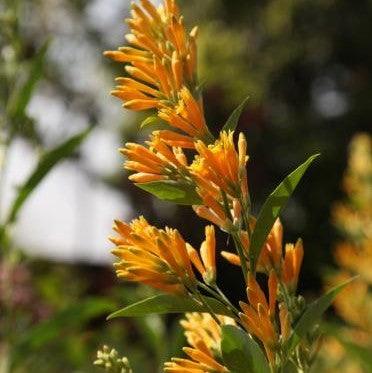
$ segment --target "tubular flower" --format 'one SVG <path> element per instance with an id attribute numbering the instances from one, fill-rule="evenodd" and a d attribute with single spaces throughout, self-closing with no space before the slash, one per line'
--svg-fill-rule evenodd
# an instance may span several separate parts
<path id="1" fill-rule="evenodd" d="M 203 204 L 193 206 L 197 215 L 217 225 L 225 231 L 229 231 L 233 224 L 238 223 L 240 219 L 242 210 L 239 199 L 241 196 L 246 201 L 248 196 L 247 176 L 245 166 L 248 159 L 246 152 L 246 142 L 243 134 L 239 135 L 238 151 L 236 151 L 233 141 L 233 131 L 221 133 L 220 137 L 215 143 L 208 146 L 202 141 L 197 141 L 195 147 L 199 154 L 189 168 L 197 186 L 197 191 L 202 200 Z"/>
<path id="2" fill-rule="evenodd" d="M 246 164 L 248 160 L 246 153 L 246 140 L 242 133 L 239 134 L 238 151 L 236 149 L 233 140 L 233 131 L 226 132 L 222 131 L 219 138 L 212 144 L 208 146 L 201 140 L 196 142 L 195 147 L 199 154 L 190 167 L 190 171 L 202 185 L 212 185 L 216 188 L 224 191 L 232 198 L 238 198 L 242 197 L 247 200 L 248 194 L 247 178 L 246 169 Z"/>
<path id="3" fill-rule="evenodd" d="M 241 319 L 242 323 L 249 333 L 251 333 L 261 340 L 264 345 L 269 361 L 273 363 L 274 355 L 274 350 L 279 340 L 274 324 L 276 301 L 277 297 L 278 281 L 274 271 L 271 271 L 268 282 L 269 294 L 269 301 L 267 301 L 266 297 L 253 275 L 249 274 L 248 278 L 247 295 L 249 304 L 242 302 L 239 303 L 243 312 L 239 314 Z"/>
<path id="4" fill-rule="evenodd" d="M 117 276 L 128 281 L 140 282 L 161 290 L 168 293 L 186 293 L 186 287 L 195 283 L 195 278 L 187 251 L 185 242 L 177 230 L 166 228 L 163 230 L 152 226 L 142 217 L 134 220 L 129 224 L 118 221 L 115 222 L 114 229 L 119 235 L 110 240 L 117 246 L 111 251 L 119 260 L 115 265 Z"/>
<path id="5" fill-rule="evenodd" d="M 188 34 L 185 29 L 183 19 L 174 0 L 165 0 L 163 5 L 156 7 L 148 0 L 140 0 L 140 5 L 132 3 L 131 18 L 127 20 L 131 32 L 125 36 L 131 46 L 121 47 L 115 51 L 106 51 L 104 55 L 118 62 L 127 63 L 125 69 L 129 76 L 116 78 L 118 85 L 111 93 L 123 101 L 125 108 L 136 111 L 155 109 L 159 110 L 159 117 L 166 121 L 170 126 L 181 130 L 190 137 L 203 138 L 210 136 L 204 118 L 202 104 L 190 93 L 196 91 L 197 81 L 196 75 L 197 61 L 197 49 L 196 44 L 197 26 Z"/>
<path id="6" fill-rule="evenodd" d="M 228 372 L 228 369 L 219 362 L 218 358 L 221 354 L 220 348 L 221 340 L 221 328 L 209 313 L 186 313 L 185 318 L 180 322 L 185 331 L 185 335 L 188 343 L 191 347 L 184 347 L 184 351 L 188 356 L 188 358 L 172 358 L 171 362 L 166 362 L 164 371 L 170 373 L 200 373 L 223 372 Z M 216 316 L 223 326 L 228 324 L 235 325 L 234 319 L 224 316 Z"/>
<path id="7" fill-rule="evenodd" d="M 303 248 L 303 244 L 300 238 L 295 245 L 291 244 L 287 244 L 285 250 L 285 254 L 284 261 L 282 267 L 282 279 L 290 291 L 295 292 L 296 289 L 300 271 L 304 254 Z"/>
<path id="8" fill-rule="evenodd" d="M 205 233 L 206 239 L 201 245 L 200 252 L 200 256 L 194 248 L 187 244 L 187 249 L 190 259 L 196 268 L 202 276 L 205 282 L 208 284 L 214 283 L 216 279 L 216 260 L 215 256 L 216 246 L 215 231 L 213 226 L 206 226 Z"/>
<path id="9" fill-rule="evenodd" d="M 119 151 L 128 158 L 124 165 L 126 169 L 135 172 L 128 178 L 132 181 L 139 183 L 164 180 L 173 180 L 183 178 L 183 175 L 187 174 L 187 159 L 181 148 L 177 147 L 169 147 L 164 141 L 158 132 L 154 132 L 151 137 L 150 141 L 147 142 L 148 148 L 144 146 L 134 143 L 127 143 L 125 147 Z"/>

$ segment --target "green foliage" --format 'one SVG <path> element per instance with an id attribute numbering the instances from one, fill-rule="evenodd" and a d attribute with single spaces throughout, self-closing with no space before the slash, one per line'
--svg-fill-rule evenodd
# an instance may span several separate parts
<path id="1" fill-rule="evenodd" d="M 352 281 L 356 278 L 353 278 L 331 289 L 325 294 L 307 306 L 299 319 L 296 323 L 294 327 L 293 332 L 290 337 L 286 344 L 285 350 L 286 350 L 288 354 L 291 353 L 300 342 L 300 341 L 306 337 L 308 333 L 311 333 L 314 327 L 319 321 L 323 314 L 331 305 L 336 296 Z"/>
<path id="2" fill-rule="evenodd" d="M 72 303 L 65 308 L 58 312 L 50 318 L 26 330 L 18 341 L 14 349 L 12 358 L 14 366 L 22 363 L 22 357 L 31 353 L 45 346 L 52 341 L 58 339 L 61 335 L 61 333 L 65 334 L 75 328 L 81 329 L 91 320 L 97 317 L 101 317 L 114 309 L 116 304 L 107 298 L 86 298 L 76 303 Z"/>
<path id="3" fill-rule="evenodd" d="M 108 320 L 119 317 L 139 317 L 150 314 L 184 313 L 187 312 L 208 312 L 211 310 L 216 314 L 231 316 L 234 315 L 225 306 L 214 298 L 203 296 L 203 302 L 209 306 L 199 303 L 198 303 L 189 297 L 162 294 L 154 296 L 130 305 L 109 315 Z"/>
<path id="4" fill-rule="evenodd" d="M 258 216 L 255 228 L 252 234 L 251 243 L 249 254 L 251 271 L 255 272 L 257 261 L 265 241 L 281 211 L 285 206 L 290 197 L 293 193 L 299 182 L 310 165 L 320 155 L 318 154 L 312 156 L 284 179 L 270 195 L 265 202 Z"/>
<path id="5" fill-rule="evenodd" d="M 231 114 L 225 124 L 222 130 L 227 132 L 230 131 L 234 131 L 238 125 L 239 119 L 242 113 L 248 102 L 249 98 L 249 96 L 243 100 L 243 101 Z"/>
<path id="6" fill-rule="evenodd" d="M 201 204 L 201 200 L 195 190 L 195 186 L 191 184 L 181 181 L 166 180 L 164 181 L 158 181 L 143 183 L 137 183 L 136 186 L 152 194 L 161 200 L 178 204 L 183 205 L 196 205 Z"/>
<path id="7" fill-rule="evenodd" d="M 222 336 L 221 349 L 224 362 L 229 370 L 234 373 L 244 373 L 248 372 L 255 373 L 265 373 L 270 372 L 270 368 L 266 359 L 259 345 L 245 332 L 236 326 L 228 325 L 224 325 L 222 328 Z"/>

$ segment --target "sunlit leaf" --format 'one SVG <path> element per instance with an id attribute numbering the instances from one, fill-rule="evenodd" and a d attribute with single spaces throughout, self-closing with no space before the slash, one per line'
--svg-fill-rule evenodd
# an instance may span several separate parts
<path id="1" fill-rule="evenodd" d="M 10 224 L 15 221 L 18 213 L 27 199 L 39 184 L 58 162 L 72 155 L 73 153 L 87 136 L 90 131 L 90 128 L 70 138 L 55 148 L 45 153 L 40 159 L 33 172 L 19 189 L 18 193 L 15 200 L 12 205 L 7 219 L 5 224 Z"/>
<path id="2" fill-rule="evenodd" d="M 289 354 L 297 345 L 307 334 L 313 330 L 314 326 L 318 323 L 321 318 L 323 314 L 331 305 L 336 296 L 352 281 L 356 278 L 352 278 L 341 284 L 331 289 L 325 294 L 307 306 L 304 311 L 302 315 L 299 319 L 295 325 L 292 333 L 289 339 L 286 344 L 285 349 Z"/>
<path id="3" fill-rule="evenodd" d="M 128 306 L 109 315 L 107 319 L 111 319 L 119 317 L 138 317 L 150 314 L 163 314 L 174 313 L 197 312 L 209 312 L 210 309 L 217 314 L 233 316 L 231 312 L 221 303 L 215 299 L 210 297 L 203 297 L 204 301 L 208 304 L 208 307 L 193 300 L 192 298 L 188 297 L 172 295 L 166 295 L 164 294 L 151 297 L 136 303 Z"/>
<path id="4" fill-rule="evenodd" d="M 257 343 L 245 332 L 236 326 L 228 325 L 224 325 L 222 328 L 222 339 L 221 346 L 222 356 L 225 364 L 230 371 L 236 373 L 245 373 L 249 372 L 254 373 L 265 373 L 270 372 L 270 368 L 263 352 Z"/>
<path id="5" fill-rule="evenodd" d="M 223 131 L 233 131 L 235 130 L 237 126 L 241 115 L 249 99 L 249 97 L 246 97 L 243 101 L 232 113 L 225 124 L 223 128 Z"/>
<path id="6" fill-rule="evenodd" d="M 157 181 L 145 183 L 137 183 L 136 186 L 152 194 L 161 200 L 183 205 L 196 205 L 201 204 L 201 200 L 197 193 L 196 194 L 195 188 L 193 185 L 183 182 L 178 182 L 170 180 L 164 181 Z"/>
<path id="7" fill-rule="evenodd" d="M 160 118 L 156 115 L 151 115 L 141 122 L 140 127 L 142 129 L 148 128 L 151 127 L 151 129 L 167 129 L 169 128 L 169 124 Z"/>
<path id="8" fill-rule="evenodd" d="M 251 270 L 255 271 L 256 266 L 260 253 L 265 241 L 281 211 L 285 206 L 288 200 L 311 163 L 320 155 L 318 154 L 312 156 L 284 179 L 270 195 L 265 202 L 259 214 L 254 231 L 253 231 L 251 239 L 251 245 L 249 253 Z"/>

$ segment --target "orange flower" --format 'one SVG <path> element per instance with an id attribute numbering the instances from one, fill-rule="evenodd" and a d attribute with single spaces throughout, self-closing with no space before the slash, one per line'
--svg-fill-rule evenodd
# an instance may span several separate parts
<path id="1" fill-rule="evenodd" d="M 287 244 L 285 250 L 285 255 L 283 264 L 282 269 L 282 279 L 290 291 L 295 292 L 297 285 L 298 280 L 304 254 L 303 248 L 303 244 L 300 238 L 295 245 L 291 244 Z"/>
<path id="2" fill-rule="evenodd" d="M 200 256 L 194 248 L 187 244 L 187 249 L 190 259 L 196 268 L 200 273 L 207 284 L 214 283 L 216 278 L 216 261 L 215 254 L 216 248 L 215 231 L 213 226 L 206 226 L 205 231 L 206 240 L 202 244 L 200 250 Z"/>
<path id="3" fill-rule="evenodd" d="M 233 132 L 222 132 L 219 139 L 213 144 L 208 146 L 202 141 L 197 141 L 195 147 L 199 154 L 189 168 L 190 172 L 196 183 L 197 187 L 197 191 L 203 202 L 204 203 L 193 207 L 197 215 L 219 226 L 222 230 L 229 231 L 233 224 L 239 224 L 242 208 L 240 204 L 239 195 L 246 199 L 248 195 L 247 180 L 245 165 L 247 161 L 246 150 L 246 143 L 243 133 L 239 137 L 239 150 L 236 151 L 233 141 Z"/>
<path id="4" fill-rule="evenodd" d="M 128 170 L 136 172 L 130 176 L 129 179 L 135 182 L 140 183 L 163 180 L 174 180 L 182 177 L 182 173 L 187 173 L 187 159 L 181 148 L 177 147 L 169 147 L 162 138 L 161 133 L 154 131 L 149 142 L 147 142 L 148 148 L 144 146 L 134 143 L 127 143 L 125 148 L 119 150 L 128 158 L 128 159 L 123 166 Z"/>
<path id="5" fill-rule="evenodd" d="M 254 276 L 250 273 L 248 279 L 247 295 L 249 304 L 242 302 L 239 303 L 243 312 L 239 314 L 241 319 L 242 323 L 249 333 L 251 333 L 261 340 L 264 345 L 269 361 L 273 363 L 274 357 L 274 350 L 279 340 L 274 323 L 276 302 L 278 283 L 277 278 L 273 270 L 271 271 L 268 282 L 269 294 L 269 302 L 268 302 L 264 293 L 257 282 Z"/>
<path id="6" fill-rule="evenodd" d="M 246 152 L 246 143 L 245 136 L 241 133 L 239 134 L 238 151 L 236 149 L 233 140 L 233 131 L 226 132 L 222 131 L 219 138 L 212 144 L 208 146 L 201 140 L 196 142 L 195 147 L 199 154 L 190 167 L 190 171 L 202 185 L 212 185 L 214 188 L 221 189 L 233 198 L 240 198 L 241 196 L 246 199 L 248 195 L 247 177 L 246 170 L 246 163 L 248 159 Z"/>
<path id="7" fill-rule="evenodd" d="M 211 138 L 205 122 L 202 104 L 191 92 L 195 92 L 197 84 L 196 72 L 197 64 L 197 49 L 196 44 L 197 30 L 196 26 L 188 35 L 185 29 L 182 16 L 179 15 L 179 11 L 175 1 L 166 0 L 163 5 L 157 8 L 148 0 L 141 0 L 139 5 L 132 3 L 131 17 L 127 22 L 132 32 L 125 37 L 131 46 L 120 48 L 116 51 L 108 51 L 103 54 L 116 61 L 128 64 L 125 68 L 130 77 L 120 77 L 116 79 L 118 84 L 111 94 L 122 100 L 125 108 L 136 111 L 152 109 L 159 109 L 159 117 L 166 121 L 171 127 L 181 130 L 191 138 L 210 140 Z"/>
<path id="8" fill-rule="evenodd" d="M 159 110 L 159 117 L 168 123 L 173 127 L 177 128 L 184 132 L 192 138 L 201 139 L 207 142 L 211 141 L 212 137 L 208 130 L 204 115 L 203 105 L 197 100 L 195 98 L 187 87 L 183 86 L 178 93 L 178 101 L 175 107 L 165 106 Z"/>
<path id="9" fill-rule="evenodd" d="M 221 364 L 218 359 L 221 354 L 220 350 L 221 338 L 221 328 L 209 313 L 186 313 L 186 318 L 180 322 L 185 331 L 185 335 L 188 343 L 191 347 L 184 347 L 184 351 L 188 356 L 188 358 L 172 358 L 170 362 L 165 363 L 165 367 L 164 371 L 168 373 L 203 373 L 228 372 L 228 369 Z M 235 325 L 234 319 L 224 316 L 216 316 L 223 326 L 228 324 Z"/>
<path id="10" fill-rule="evenodd" d="M 111 238 L 111 241 L 117 246 L 111 252 L 119 258 L 119 262 L 115 263 L 117 276 L 128 281 L 140 282 L 161 290 L 168 293 L 186 293 L 187 286 L 195 284 L 195 278 L 187 251 L 185 242 L 177 230 L 168 228 L 167 227 L 163 230 L 152 226 L 142 217 L 132 221 L 129 225 L 119 221 L 115 222 L 114 230 L 118 233 L 117 237 Z"/>

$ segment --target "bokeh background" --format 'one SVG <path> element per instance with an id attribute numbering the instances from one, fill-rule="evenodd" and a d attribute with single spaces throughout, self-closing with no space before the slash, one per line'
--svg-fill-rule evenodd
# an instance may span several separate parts
<path id="1" fill-rule="evenodd" d="M 41 152 L 50 149 L 90 126 L 90 133 L 74 155 L 53 169 L 28 199 L 21 211 L 11 233 L 11 260 L 1 253 L 0 278 L 10 284 L 13 314 L 12 327 L 2 316 L 0 354 L 4 371 L 73 372 L 91 372 L 96 349 L 103 343 L 111 344 L 130 358 L 138 372 L 156 372 L 159 362 L 168 357 L 183 342 L 175 320 L 154 317 L 106 322 L 104 316 L 118 307 L 151 294 L 150 290 L 121 284 L 115 279 L 111 266 L 110 245 L 107 239 L 114 218 L 129 219 L 143 213 L 150 222 L 160 226 L 167 224 L 177 228 L 196 245 L 200 244 L 203 226 L 190 209 L 157 201 L 129 183 L 117 149 L 127 141 L 143 141 L 149 133 L 137 127 L 142 118 L 121 108 L 120 102 L 109 96 L 114 77 L 123 72 L 121 66 L 103 58 L 102 52 L 123 45 L 130 2 L 124 0 L 0 0 L 0 67 L 1 175 L 0 216 L 3 221 L 19 186 L 34 168 Z M 343 197 L 341 182 L 347 162 L 347 146 L 355 133 L 371 132 L 372 104 L 372 2 L 368 0 L 353 2 L 346 0 L 228 0 L 179 0 L 188 26 L 199 24 L 199 72 L 204 85 L 204 99 L 209 126 L 217 133 L 232 110 L 249 94 L 250 100 L 237 128 L 247 135 L 249 146 L 249 182 L 256 213 L 267 195 L 286 174 L 310 155 L 319 152 L 322 156 L 304 178 L 282 217 L 287 243 L 302 237 L 305 244 L 305 258 L 300 289 L 310 297 L 322 292 L 324 275 L 333 266 L 332 251 L 339 237 L 330 217 L 333 203 Z M 11 99 L 28 79 L 41 50 L 45 50 L 45 58 L 34 75 L 38 77 L 22 112 L 11 116 Z M 239 274 L 221 262 L 219 276 L 222 286 L 235 300 L 241 296 Z M 9 132 L 12 141 L 5 145 Z M 221 235 L 220 247 L 226 243 Z"/>

